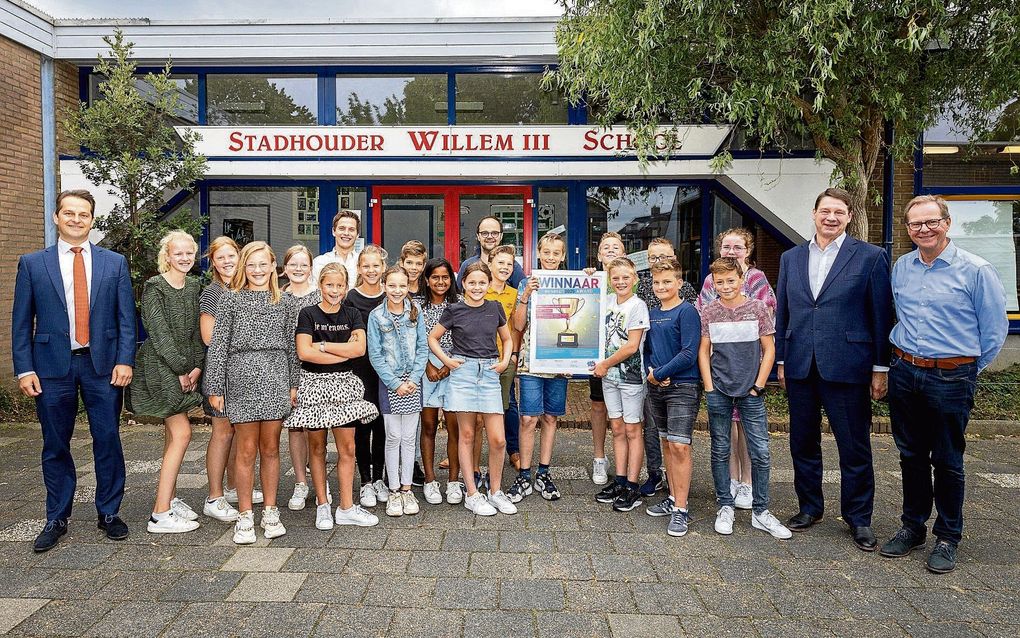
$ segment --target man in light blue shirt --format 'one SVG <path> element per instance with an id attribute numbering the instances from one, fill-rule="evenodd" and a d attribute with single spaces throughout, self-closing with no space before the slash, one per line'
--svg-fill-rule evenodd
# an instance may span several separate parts
<path id="1" fill-rule="evenodd" d="M 893 436 L 900 452 L 903 493 L 902 529 L 880 549 L 884 557 L 901 557 L 924 545 L 933 502 L 938 515 L 931 531 L 938 538 L 926 564 L 933 573 L 947 573 L 955 568 L 957 546 L 962 538 L 964 483 L 963 455 L 965 446 L 964 434 L 973 402 L 977 374 L 994 360 L 1004 343 L 1008 329 L 1003 285 L 994 268 L 985 260 L 956 246 L 947 236 L 951 223 L 947 202 L 938 196 L 919 196 L 906 205 L 904 217 L 908 232 L 917 249 L 898 258 L 892 272 L 893 295 L 899 322 L 890 334 L 893 351 L 889 381 L 889 398 Z"/>

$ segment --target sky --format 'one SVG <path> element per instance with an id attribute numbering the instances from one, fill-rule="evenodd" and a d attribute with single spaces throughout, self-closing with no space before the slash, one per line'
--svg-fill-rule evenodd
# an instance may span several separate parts
<path id="1" fill-rule="evenodd" d="M 518 0 L 506 1 L 466 0 L 301 0 L 294 2 L 281 2 L 277 0 L 220 0 L 216 2 L 205 0 L 135 0 L 131 2 L 120 0 L 22 0 L 57 19 L 118 18 L 147 18 L 155 20 L 179 19 L 280 20 L 329 20 L 387 18 L 398 16 L 402 18 L 428 17 L 559 16 L 562 12 L 555 0 Z"/>

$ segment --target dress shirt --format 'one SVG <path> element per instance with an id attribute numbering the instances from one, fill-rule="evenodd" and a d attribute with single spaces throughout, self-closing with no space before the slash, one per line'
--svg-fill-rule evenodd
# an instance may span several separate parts
<path id="1" fill-rule="evenodd" d="M 69 333 L 72 351 L 90 345 L 88 344 L 81 345 L 76 341 L 75 318 L 74 289 L 73 271 L 75 255 L 70 249 L 74 246 L 60 239 L 57 243 L 58 256 L 69 322 Z M 90 242 L 86 242 L 81 245 L 86 276 L 87 290 L 90 297 L 92 289 L 92 246 Z"/>
<path id="2" fill-rule="evenodd" d="M 359 252 L 352 249 L 350 253 L 346 259 L 340 257 L 335 249 L 315 257 L 312 262 L 311 283 L 312 286 L 317 286 L 319 275 L 324 266 L 330 263 L 339 263 L 344 266 L 347 272 L 348 282 L 348 290 L 354 289 L 357 276 L 357 267 Z"/>
<path id="3" fill-rule="evenodd" d="M 898 321 L 890 335 L 891 342 L 906 353 L 927 358 L 976 357 L 979 371 L 990 364 L 1003 346 L 1008 330 L 1004 288 L 993 266 L 985 260 L 959 247 L 952 240 L 931 265 L 923 263 L 918 249 L 904 255 L 896 261 L 892 271 L 892 288 Z"/>
<path id="4" fill-rule="evenodd" d="M 816 241 L 816 236 L 813 236 L 809 244 L 809 255 L 808 268 L 809 280 L 812 296 L 817 299 L 823 285 L 837 257 L 839 251 L 846 238 L 845 231 L 828 244 L 823 250 Z"/>

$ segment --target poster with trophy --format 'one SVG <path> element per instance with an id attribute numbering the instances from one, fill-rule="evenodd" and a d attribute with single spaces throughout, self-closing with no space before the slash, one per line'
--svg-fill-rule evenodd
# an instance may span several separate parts
<path id="1" fill-rule="evenodd" d="M 539 279 L 539 288 L 532 296 L 530 307 L 530 335 L 529 368 L 531 372 L 590 375 L 596 362 L 605 357 L 605 329 L 604 313 L 605 273 L 599 272 L 587 276 L 583 271 L 535 270 L 531 274 Z"/>

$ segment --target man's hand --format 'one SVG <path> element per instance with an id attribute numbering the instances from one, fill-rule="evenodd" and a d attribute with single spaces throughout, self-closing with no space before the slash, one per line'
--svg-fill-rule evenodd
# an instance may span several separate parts
<path id="1" fill-rule="evenodd" d="M 784 365 L 780 363 L 777 367 L 777 375 L 780 387 L 785 391 L 786 389 L 786 384 L 784 370 Z"/>
<path id="2" fill-rule="evenodd" d="M 658 380 L 656 380 L 652 371 L 649 371 L 649 372 L 646 379 L 649 384 L 658 386 L 659 384 Z"/>
<path id="3" fill-rule="evenodd" d="M 603 378 L 607 375 L 608 371 L 607 367 L 603 361 L 599 361 L 595 366 L 593 372 L 594 376 L 599 378 Z"/>
<path id="4" fill-rule="evenodd" d="M 24 376 L 19 381 L 19 388 L 24 395 L 28 397 L 38 397 L 42 392 L 41 383 L 39 378 L 35 373 Z"/>
<path id="5" fill-rule="evenodd" d="M 871 398 L 876 401 L 885 397 L 888 391 L 888 372 L 872 372 L 871 389 Z"/>
<path id="6" fill-rule="evenodd" d="M 133 375 L 133 370 L 132 366 L 121 364 L 114 366 L 112 377 L 111 384 L 117 387 L 125 387 L 131 383 Z"/>

